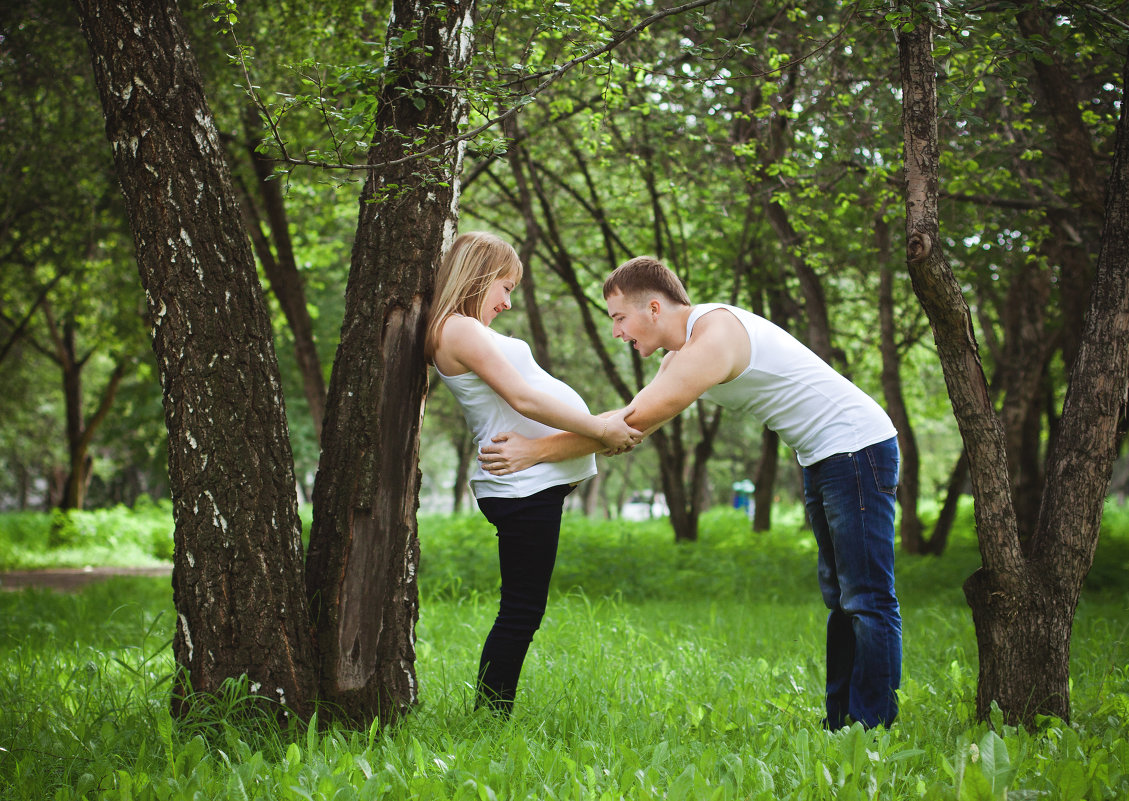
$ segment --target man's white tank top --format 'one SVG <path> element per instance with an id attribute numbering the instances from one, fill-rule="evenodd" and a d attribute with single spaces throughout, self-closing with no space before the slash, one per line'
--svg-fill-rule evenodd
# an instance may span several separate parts
<path id="1" fill-rule="evenodd" d="M 512 431 L 528 438 L 539 438 L 560 432 L 556 429 L 520 415 L 473 371 L 448 377 L 437 370 L 439 377 L 454 395 L 475 438 L 476 452 L 489 443 L 496 434 Z M 596 474 L 595 457 L 589 456 L 553 463 L 541 463 L 520 472 L 504 476 L 494 476 L 484 471 L 476 460 L 469 482 L 473 495 L 477 498 L 492 497 L 515 498 L 525 497 L 554 486 L 575 483 Z M 503 355 L 533 388 L 551 395 L 583 411 L 588 412 L 585 402 L 570 386 L 552 376 L 537 364 L 527 343 L 522 340 L 505 336 L 486 327 L 486 331 Z"/>
<path id="2" fill-rule="evenodd" d="M 889 439 L 897 433 L 889 417 L 875 401 L 788 333 L 768 320 L 745 310 L 724 304 L 701 304 L 693 307 L 687 323 L 686 335 L 689 340 L 695 322 L 706 313 L 722 308 L 735 315 L 748 331 L 750 343 L 750 364 L 737 378 L 710 388 L 701 396 L 724 407 L 750 415 L 778 434 L 785 443 L 796 451 L 799 463 L 806 467 L 837 453 L 853 452 Z"/>

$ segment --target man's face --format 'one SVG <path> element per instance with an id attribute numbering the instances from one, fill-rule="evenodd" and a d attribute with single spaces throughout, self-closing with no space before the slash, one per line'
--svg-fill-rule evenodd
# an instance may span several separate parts
<path id="1" fill-rule="evenodd" d="M 658 310 L 656 301 L 647 301 L 640 298 L 630 298 L 617 291 L 606 298 L 608 312 L 613 324 L 613 337 L 623 340 L 634 347 L 644 357 L 648 357 L 658 349 L 656 316 Z"/>

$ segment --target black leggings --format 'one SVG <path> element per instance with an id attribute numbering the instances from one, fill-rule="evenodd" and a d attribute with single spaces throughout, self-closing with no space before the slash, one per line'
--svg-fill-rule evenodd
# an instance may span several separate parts
<path id="1" fill-rule="evenodd" d="M 573 488 L 562 484 L 523 498 L 481 498 L 478 504 L 484 515 L 497 529 L 501 583 L 499 611 L 482 649 L 476 691 L 475 708 L 488 707 L 508 715 L 512 710 L 519 676 L 525 656 L 544 615 L 550 582 L 555 562 L 564 499 Z"/>

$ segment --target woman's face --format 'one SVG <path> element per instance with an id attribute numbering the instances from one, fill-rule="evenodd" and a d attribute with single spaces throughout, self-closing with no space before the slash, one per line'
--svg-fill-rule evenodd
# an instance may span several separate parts
<path id="1" fill-rule="evenodd" d="M 486 297 L 482 312 L 482 321 L 486 326 L 490 326 L 496 316 L 502 312 L 511 308 L 510 295 L 516 285 L 516 280 L 510 276 L 504 276 L 496 279 L 491 285 Z"/>

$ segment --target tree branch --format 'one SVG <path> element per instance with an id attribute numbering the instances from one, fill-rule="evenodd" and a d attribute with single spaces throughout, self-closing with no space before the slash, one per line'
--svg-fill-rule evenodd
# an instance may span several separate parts
<path id="1" fill-rule="evenodd" d="M 14 326 L 10 336 L 0 349 L 0 363 L 2 363 L 10 350 L 23 334 L 36 310 L 44 303 L 50 291 L 66 273 L 65 271 L 57 274 L 48 284 L 43 287 L 35 301 L 20 322 Z"/>
<path id="2" fill-rule="evenodd" d="M 94 433 L 107 416 L 109 412 L 128 365 L 128 360 L 124 359 L 117 363 L 103 391 L 98 408 L 88 421 L 82 433 L 81 448 L 85 451 L 93 440 Z"/>
<path id="3" fill-rule="evenodd" d="M 436 153 L 447 151 L 459 143 L 473 138 L 512 117 L 526 105 L 574 68 L 609 52 L 662 19 L 713 4 L 718 0 L 693 0 L 682 5 L 658 11 L 635 25 L 617 34 L 602 46 L 568 61 L 552 70 L 542 74 L 546 76 L 535 88 L 521 98 L 519 102 L 497 116 L 472 129 L 424 150 L 400 158 L 377 163 L 342 163 L 334 164 L 306 158 L 296 158 L 288 154 L 275 118 L 255 90 L 241 47 L 238 57 L 243 69 L 248 94 L 267 122 L 274 140 L 279 146 L 282 156 L 274 160 L 294 166 L 308 166 L 329 169 L 340 169 L 360 171 L 383 169 L 427 157 Z"/>

